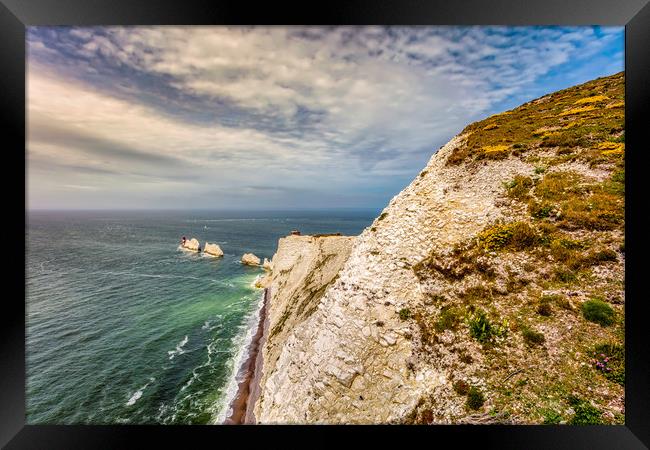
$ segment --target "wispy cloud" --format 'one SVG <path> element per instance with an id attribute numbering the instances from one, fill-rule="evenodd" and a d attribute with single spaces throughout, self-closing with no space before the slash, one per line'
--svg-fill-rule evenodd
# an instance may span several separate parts
<path id="1" fill-rule="evenodd" d="M 31 206 L 112 206 L 125 200 L 123 207 L 192 207 L 192 199 L 199 199 L 210 207 L 334 206 L 351 198 L 361 206 L 381 206 L 416 174 L 435 150 L 470 121 L 548 92 L 622 69 L 622 28 L 386 27 L 146 27 L 70 28 L 30 28 L 28 35 L 28 165 L 37 171 L 28 178 Z M 63 181 L 102 188 L 77 198 L 57 189 Z M 44 170 L 45 162 L 57 159 L 56 172 Z"/>

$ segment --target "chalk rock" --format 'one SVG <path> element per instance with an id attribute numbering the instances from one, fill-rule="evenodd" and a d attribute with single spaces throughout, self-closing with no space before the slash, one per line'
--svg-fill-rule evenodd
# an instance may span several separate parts
<path id="1" fill-rule="evenodd" d="M 187 240 L 186 239 L 185 243 L 182 247 L 187 250 L 198 252 L 200 245 L 199 241 L 195 238 L 191 238 L 193 239 Z"/>
<path id="2" fill-rule="evenodd" d="M 265 270 L 271 271 L 272 269 L 272 265 L 270 261 L 266 258 L 265 257 L 262 266 Z"/>
<path id="3" fill-rule="evenodd" d="M 260 258 L 255 255 L 251 253 L 247 253 L 242 256 L 241 261 L 243 264 L 248 265 L 255 266 L 259 266 L 261 262 Z"/>
<path id="4" fill-rule="evenodd" d="M 208 243 L 206 242 L 204 249 L 204 253 L 216 257 L 220 257 L 224 255 L 224 254 L 222 250 L 218 244 L 214 244 Z"/>

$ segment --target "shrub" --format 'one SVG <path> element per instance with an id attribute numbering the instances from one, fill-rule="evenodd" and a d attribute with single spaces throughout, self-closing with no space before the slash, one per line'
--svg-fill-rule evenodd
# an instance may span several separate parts
<path id="1" fill-rule="evenodd" d="M 512 236 L 512 228 L 508 225 L 497 225 L 483 231 L 479 235 L 479 239 L 486 250 L 490 251 L 499 250 L 505 247 L 509 242 Z"/>
<path id="2" fill-rule="evenodd" d="M 539 243 L 539 237 L 535 230 L 528 224 L 524 222 L 515 222 L 512 227 L 512 236 L 510 242 L 511 247 L 516 250 L 525 250 L 535 246 Z"/>
<path id="3" fill-rule="evenodd" d="M 625 382 L 624 347 L 617 344 L 604 343 L 606 344 L 597 344 L 592 352 L 592 363 L 596 369 L 600 371 L 609 380 L 624 386 Z"/>
<path id="4" fill-rule="evenodd" d="M 526 343 L 530 345 L 539 345 L 541 344 L 546 340 L 543 334 L 527 327 L 522 328 L 522 334 Z"/>
<path id="5" fill-rule="evenodd" d="M 559 114 L 560 117 L 570 115 L 578 114 L 591 111 L 595 109 L 596 108 L 592 105 L 588 105 L 588 106 L 566 110 Z"/>
<path id="6" fill-rule="evenodd" d="M 577 276 L 576 275 L 573 271 L 563 268 L 556 268 L 555 271 L 554 275 L 556 280 L 565 283 L 569 283 L 573 282 L 577 280 Z"/>
<path id="7" fill-rule="evenodd" d="M 440 312 L 440 315 L 434 326 L 437 331 L 442 332 L 448 329 L 454 329 L 457 325 L 460 320 L 460 312 L 456 308 L 450 307 L 443 307 Z"/>
<path id="8" fill-rule="evenodd" d="M 408 320 L 412 315 L 411 311 L 407 308 L 402 308 L 399 312 L 399 316 L 402 321 Z"/>
<path id="9" fill-rule="evenodd" d="M 469 390 L 467 396 L 467 400 L 466 404 L 469 408 L 473 410 L 477 410 L 481 408 L 485 402 L 485 398 L 482 392 L 476 387 L 472 386 Z"/>
<path id="10" fill-rule="evenodd" d="M 507 333 L 507 321 L 505 321 L 500 325 L 492 324 L 484 311 L 479 310 L 467 317 L 467 322 L 469 329 L 470 335 L 478 341 L 482 343 L 486 343 L 496 337 L 504 337 Z"/>
<path id="11" fill-rule="evenodd" d="M 378 221 L 382 221 L 388 214 L 389 213 L 384 212 L 382 213 L 381 213 L 378 219 Z"/>
<path id="12" fill-rule="evenodd" d="M 602 414 L 600 410 L 592 405 L 587 401 L 578 398 L 572 395 L 569 399 L 569 403 L 574 410 L 574 414 L 569 423 L 572 425 L 593 425 L 602 424 Z"/>
<path id="13" fill-rule="evenodd" d="M 537 313 L 543 316 L 548 317 L 552 315 L 552 308 L 550 302 L 546 301 L 540 301 L 540 302 L 537 308 Z"/>
<path id="14" fill-rule="evenodd" d="M 498 224 L 487 228 L 478 235 L 479 241 L 485 250 L 490 251 L 494 251 L 508 248 L 514 250 L 526 250 L 540 243 L 540 238 L 534 229 L 527 222 L 514 222 L 506 224 Z"/>
<path id="15" fill-rule="evenodd" d="M 594 103 L 602 102 L 609 99 L 609 97 L 602 95 L 595 95 L 597 96 L 593 96 L 580 99 L 579 100 L 575 102 L 575 104 Z"/>
<path id="16" fill-rule="evenodd" d="M 532 201 L 528 204 L 528 213 L 536 219 L 544 219 L 551 216 L 551 214 L 553 211 L 553 204 L 545 201 L 540 202 Z"/>
<path id="17" fill-rule="evenodd" d="M 541 411 L 543 419 L 543 424 L 547 425 L 558 424 L 562 421 L 562 417 L 560 414 L 553 410 L 547 409 L 548 410 L 543 410 Z"/>
<path id="18" fill-rule="evenodd" d="M 617 255 L 615 251 L 610 249 L 606 249 L 599 251 L 591 255 L 593 261 L 599 262 L 616 261 L 617 261 Z"/>
<path id="19" fill-rule="evenodd" d="M 599 324 L 603 326 L 608 326 L 614 323 L 614 310 L 605 302 L 597 298 L 593 298 L 583 303 L 582 308 L 583 315 L 586 320 Z"/>
<path id="20" fill-rule="evenodd" d="M 466 289 L 459 295 L 466 303 L 471 304 L 484 301 L 484 300 L 492 298 L 491 291 L 482 285 L 478 284 L 478 285 L 471 286 Z"/>
<path id="21" fill-rule="evenodd" d="M 520 175 L 516 175 L 511 182 L 506 184 L 507 193 L 509 197 L 516 199 L 522 200 L 527 198 L 530 189 L 533 185 L 533 180 L 529 177 Z"/>
<path id="22" fill-rule="evenodd" d="M 453 388 L 455 392 L 459 395 L 467 395 L 470 389 L 469 385 L 466 381 L 462 380 L 458 380 L 453 384 Z"/>
<path id="23" fill-rule="evenodd" d="M 507 157 L 509 152 L 510 146 L 508 145 L 489 145 L 482 147 L 481 152 L 478 156 L 482 159 L 482 157 L 492 159 L 503 159 Z"/>
<path id="24" fill-rule="evenodd" d="M 558 306 L 564 309 L 571 310 L 573 309 L 569 300 L 565 297 L 561 295 L 557 294 L 550 295 L 546 295 L 541 297 L 540 301 L 543 302 L 554 303 Z"/>

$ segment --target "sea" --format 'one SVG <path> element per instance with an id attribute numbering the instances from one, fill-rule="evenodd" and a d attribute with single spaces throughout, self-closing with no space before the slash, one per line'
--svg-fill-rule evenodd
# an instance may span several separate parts
<path id="1" fill-rule="evenodd" d="M 28 211 L 26 231 L 26 390 L 27 424 L 219 424 L 229 415 L 229 405 L 237 390 L 236 377 L 258 323 L 262 294 L 252 283 L 264 270 L 240 264 L 241 255 L 248 252 L 271 259 L 276 250 L 278 239 L 296 229 L 304 234 L 329 233 L 357 235 L 377 217 L 378 210 L 344 211 L 254 211 Z M 223 258 L 212 258 L 178 249 L 181 236 L 219 244 L 225 254 Z"/>

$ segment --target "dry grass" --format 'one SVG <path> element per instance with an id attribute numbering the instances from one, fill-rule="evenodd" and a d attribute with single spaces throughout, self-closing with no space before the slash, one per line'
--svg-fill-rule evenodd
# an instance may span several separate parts
<path id="1" fill-rule="evenodd" d="M 548 95 L 542 99 L 532 101 L 512 110 L 489 117 L 484 120 L 470 125 L 463 130 L 462 134 L 468 135 L 465 144 L 454 150 L 447 161 L 448 166 L 464 162 L 515 157 L 526 157 L 526 153 L 540 147 L 560 147 L 571 150 L 575 159 L 593 162 L 597 165 L 608 164 L 612 155 L 602 155 L 600 151 L 592 151 L 599 143 L 610 140 L 624 129 L 624 114 L 621 107 L 624 101 L 624 81 L 623 72 L 615 75 L 594 80 L 584 84 Z M 560 163 L 566 160 L 566 153 L 550 163 Z M 609 100 L 611 107 L 598 106 Z"/>

